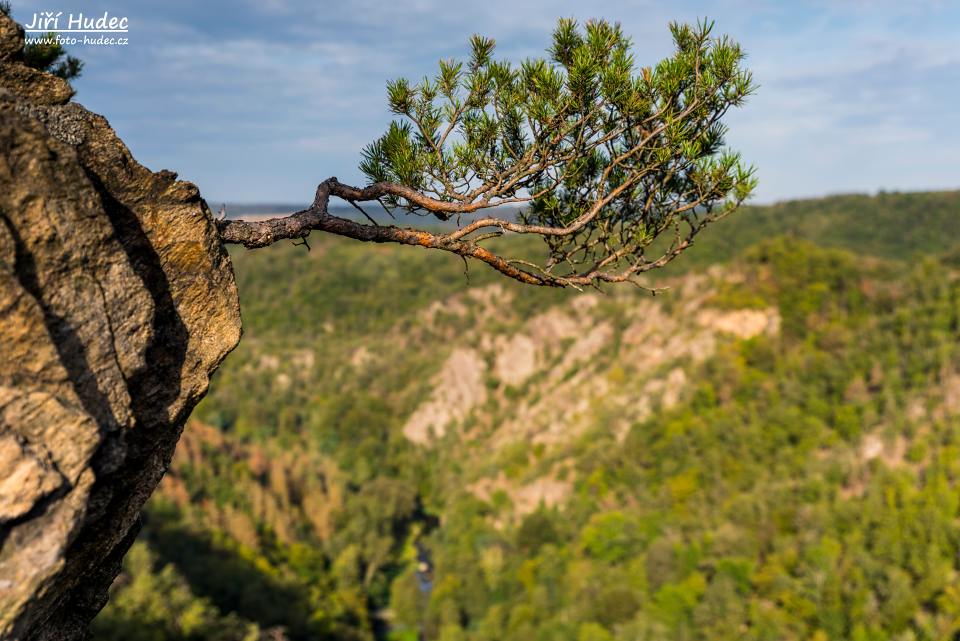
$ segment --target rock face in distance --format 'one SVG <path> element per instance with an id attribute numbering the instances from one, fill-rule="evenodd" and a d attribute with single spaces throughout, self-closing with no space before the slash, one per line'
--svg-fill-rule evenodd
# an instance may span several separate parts
<path id="1" fill-rule="evenodd" d="M 0 13 L 0 639 L 71 640 L 85 637 L 87 624 L 106 602 L 107 590 L 139 528 L 138 513 L 167 468 L 187 416 L 208 387 L 209 376 L 240 338 L 239 304 L 230 261 L 218 238 L 210 211 L 195 186 L 166 171 L 154 173 L 137 163 L 105 119 L 69 101 L 73 92 L 65 81 L 22 65 L 23 31 Z"/>

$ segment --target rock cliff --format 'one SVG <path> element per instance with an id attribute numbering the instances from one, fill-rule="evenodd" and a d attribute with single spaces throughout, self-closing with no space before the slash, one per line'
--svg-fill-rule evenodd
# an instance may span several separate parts
<path id="1" fill-rule="evenodd" d="M 23 33 L 13 21 L 0 13 L 0 639 L 82 639 L 89 621 L 105 603 L 107 590 L 138 530 L 138 513 L 167 468 L 187 416 L 206 391 L 210 375 L 241 337 L 239 307 L 231 263 L 217 236 L 213 219 L 197 188 L 167 171 L 151 172 L 136 161 L 105 119 L 70 101 L 73 92 L 65 81 L 22 64 Z"/>

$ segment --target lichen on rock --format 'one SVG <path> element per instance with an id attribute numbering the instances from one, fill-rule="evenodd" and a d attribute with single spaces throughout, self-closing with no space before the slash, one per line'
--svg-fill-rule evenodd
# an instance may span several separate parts
<path id="1" fill-rule="evenodd" d="M 139 164 L 103 118 L 68 100 L 74 93 L 65 81 L 22 64 L 23 32 L 9 17 L 0 14 L 0 391 L 0 639 L 74 639 L 85 637 L 87 624 L 105 603 L 108 589 L 138 528 L 138 512 L 165 473 L 186 418 L 207 389 L 211 373 L 239 340 L 241 330 L 236 287 L 230 261 L 218 237 L 211 213 L 196 187 L 167 171 L 153 172 Z"/>

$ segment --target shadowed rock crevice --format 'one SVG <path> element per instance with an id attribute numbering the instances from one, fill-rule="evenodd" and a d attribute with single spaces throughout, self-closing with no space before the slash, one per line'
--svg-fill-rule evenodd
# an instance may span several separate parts
<path id="1" fill-rule="evenodd" d="M 59 361 L 67 371 L 70 382 L 85 411 L 89 414 L 102 426 L 117 426 L 117 421 L 111 411 L 109 400 L 99 389 L 96 376 L 90 367 L 87 355 L 87 349 L 77 332 L 65 318 L 58 314 L 44 298 L 44 293 L 38 278 L 38 268 L 33 255 L 7 215 L 0 211 L 0 218 L 14 242 L 14 273 L 21 286 L 36 302 L 42 311 L 44 324 L 59 356 Z"/>
<path id="2" fill-rule="evenodd" d="M 135 214 L 113 196 L 96 175 L 88 170 L 87 175 L 102 200 L 104 211 L 130 264 L 154 303 L 154 312 L 151 324 L 152 337 L 144 351 L 147 366 L 126 380 L 131 393 L 132 410 L 138 423 L 164 422 L 169 420 L 168 411 L 173 406 L 181 391 L 181 373 L 188 347 L 189 331 L 179 315 L 161 259 Z"/>

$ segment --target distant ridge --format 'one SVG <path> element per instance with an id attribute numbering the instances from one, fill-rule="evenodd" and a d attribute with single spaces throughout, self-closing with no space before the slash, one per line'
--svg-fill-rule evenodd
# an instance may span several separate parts
<path id="1" fill-rule="evenodd" d="M 960 191 L 930 191 L 926 192 L 880 192 L 874 195 L 860 194 L 842 194 L 813 199 L 791 200 L 769 205 L 749 206 L 734 214 L 698 239 L 696 251 L 689 252 L 697 260 L 707 261 L 734 256 L 747 247 L 769 238 L 783 235 L 808 240 L 820 246 L 846 249 L 858 253 L 894 259 L 909 259 L 921 254 L 936 254 L 955 249 L 960 243 Z"/>
<path id="2" fill-rule="evenodd" d="M 227 217 L 231 219 L 252 218 L 267 218 L 287 215 L 303 209 L 310 205 L 305 203 L 301 204 L 279 203 L 222 203 L 215 201 L 207 201 L 214 213 L 218 211 L 223 204 L 226 208 Z"/>

